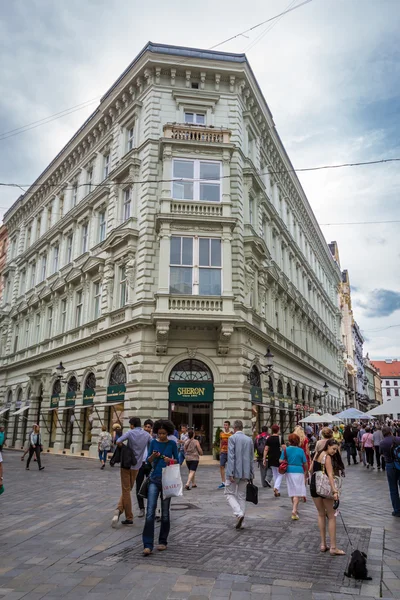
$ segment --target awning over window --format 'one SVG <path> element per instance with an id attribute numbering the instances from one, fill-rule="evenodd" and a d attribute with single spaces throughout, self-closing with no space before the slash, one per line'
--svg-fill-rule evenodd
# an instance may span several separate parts
<path id="1" fill-rule="evenodd" d="M 30 405 L 26 405 L 19 409 L 15 412 L 11 416 L 18 415 L 24 412 L 30 408 Z"/>
<path id="2" fill-rule="evenodd" d="M 0 415 L 5 413 L 6 412 L 10 410 L 10 407 L 5 407 L 7 408 L 2 408 L 4 409 L 0 410 Z"/>

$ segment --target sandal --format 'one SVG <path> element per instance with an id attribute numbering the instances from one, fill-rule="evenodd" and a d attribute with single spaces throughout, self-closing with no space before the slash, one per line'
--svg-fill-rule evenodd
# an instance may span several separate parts
<path id="1" fill-rule="evenodd" d="M 293 521 L 294 520 L 299 520 L 299 518 L 298 514 L 292 513 L 291 517 Z"/>
<path id="2" fill-rule="evenodd" d="M 342 556 L 346 554 L 344 551 L 337 548 L 330 548 L 330 555 L 333 556 Z"/>
<path id="3" fill-rule="evenodd" d="M 327 552 L 330 548 L 326 545 L 322 545 L 321 543 L 320 548 L 320 552 L 323 553 Z"/>
<path id="4" fill-rule="evenodd" d="M 274 487 L 274 496 L 276 497 L 280 497 L 280 492 L 276 489 Z"/>

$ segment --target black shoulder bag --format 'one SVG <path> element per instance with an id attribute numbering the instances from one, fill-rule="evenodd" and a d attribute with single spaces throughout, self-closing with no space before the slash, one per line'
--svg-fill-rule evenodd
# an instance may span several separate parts
<path id="1" fill-rule="evenodd" d="M 252 503 L 256 505 L 258 504 L 258 487 L 254 484 L 252 479 L 247 483 L 246 490 L 246 501 Z"/>

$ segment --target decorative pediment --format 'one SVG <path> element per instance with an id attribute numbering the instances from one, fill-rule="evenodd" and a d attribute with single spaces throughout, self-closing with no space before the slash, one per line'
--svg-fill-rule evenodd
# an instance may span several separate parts
<path id="1" fill-rule="evenodd" d="M 134 182 L 135 178 L 139 172 L 141 161 L 136 154 L 130 154 L 126 159 L 124 158 L 121 160 L 119 165 L 113 170 L 112 174 L 113 180 L 120 181 L 125 177 L 129 177 L 129 182 Z"/>
<path id="2" fill-rule="evenodd" d="M 177 91 L 172 91 L 172 95 L 178 106 L 183 105 L 187 106 L 191 106 L 199 108 L 204 107 L 209 107 L 213 109 L 220 98 L 220 94 L 215 92 L 203 92 L 199 90 L 192 90 L 188 91 L 181 90 Z"/>
<path id="3" fill-rule="evenodd" d="M 18 308 L 19 312 L 23 312 L 27 310 L 28 308 L 28 304 L 25 300 L 21 302 Z"/>
<path id="4" fill-rule="evenodd" d="M 46 285 L 46 286 L 42 288 L 42 289 L 39 293 L 39 298 L 42 299 L 50 295 L 51 295 L 51 291 L 52 291 L 50 287 Z"/>
<path id="5" fill-rule="evenodd" d="M 100 267 L 104 265 L 105 261 L 105 259 L 98 257 L 90 257 L 83 263 L 82 268 L 82 272 L 85 272 L 83 273 L 98 271 Z"/>
<path id="6" fill-rule="evenodd" d="M 108 236 L 106 240 L 103 245 L 103 250 L 114 248 L 123 243 L 127 244 L 129 240 L 133 238 L 136 240 L 139 236 L 139 230 L 128 227 L 123 224 L 122 228 L 113 230 Z M 134 219 L 135 224 L 137 219 Z"/>
<path id="7" fill-rule="evenodd" d="M 9 316 L 12 318 L 18 315 L 19 313 L 19 308 L 20 304 L 19 304 L 15 306 L 10 310 Z"/>
<path id="8" fill-rule="evenodd" d="M 32 295 L 31 295 L 27 301 L 28 306 L 33 306 L 37 304 L 38 304 L 39 300 L 39 296 L 35 293 Z"/>
<path id="9" fill-rule="evenodd" d="M 66 282 L 65 277 L 58 277 L 54 282 L 51 287 L 52 291 L 59 291 L 63 289 L 65 285 Z"/>
<path id="10" fill-rule="evenodd" d="M 65 280 L 66 284 L 68 281 L 68 283 L 76 280 L 81 278 L 82 272 L 81 268 L 73 267 L 70 272 L 66 275 Z"/>

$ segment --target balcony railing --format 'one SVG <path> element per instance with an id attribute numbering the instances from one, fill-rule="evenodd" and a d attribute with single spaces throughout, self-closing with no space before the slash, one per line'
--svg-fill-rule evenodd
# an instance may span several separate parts
<path id="1" fill-rule="evenodd" d="M 223 309 L 223 301 L 219 298 L 198 298 L 182 296 L 180 297 L 169 297 L 169 310 L 172 311 L 193 312 L 193 311 L 206 313 L 213 312 L 221 312 Z"/>
<path id="2" fill-rule="evenodd" d="M 201 142 L 208 143 L 230 143 L 230 138 L 231 132 L 228 130 L 196 125 L 178 124 L 166 124 L 164 127 L 164 138 L 182 141 L 187 141 L 197 143 Z"/>
<path id="3" fill-rule="evenodd" d="M 188 202 L 180 201 L 171 201 L 171 213 L 175 214 L 192 216 L 209 217 L 221 217 L 223 214 L 223 208 L 221 204 L 205 204 L 197 202 L 192 201 Z"/>

